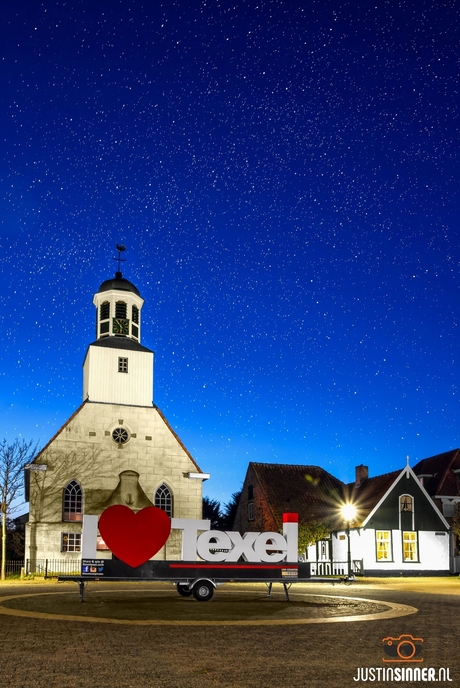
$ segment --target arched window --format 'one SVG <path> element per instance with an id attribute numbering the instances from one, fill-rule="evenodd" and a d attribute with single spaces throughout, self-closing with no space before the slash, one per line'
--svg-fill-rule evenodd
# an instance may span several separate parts
<path id="1" fill-rule="evenodd" d="M 127 305 L 125 302 L 119 301 L 115 303 L 115 317 L 118 318 L 126 318 L 127 316 Z"/>
<path id="2" fill-rule="evenodd" d="M 110 303 L 107 301 L 101 304 L 100 309 L 100 319 L 101 321 L 109 319 L 110 315 Z"/>
<path id="3" fill-rule="evenodd" d="M 83 509 L 82 510 L 83 494 L 80 484 L 76 480 L 72 480 L 64 489 L 63 500 L 63 521 L 81 521 Z"/>
<path id="4" fill-rule="evenodd" d="M 412 496 L 408 495 L 403 495 L 401 496 L 400 497 L 400 511 L 403 512 L 412 512 L 413 510 L 413 501 Z"/>
<path id="5" fill-rule="evenodd" d="M 155 492 L 154 505 L 167 513 L 169 517 L 172 517 L 173 508 L 172 499 L 172 494 L 169 488 L 165 484 L 161 484 Z"/>

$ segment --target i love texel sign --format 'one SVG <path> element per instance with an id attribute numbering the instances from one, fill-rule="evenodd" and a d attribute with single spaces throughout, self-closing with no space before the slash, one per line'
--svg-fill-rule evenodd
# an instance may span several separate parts
<path id="1" fill-rule="evenodd" d="M 209 520 L 171 518 L 162 510 L 153 506 L 145 508 L 136 513 L 124 505 L 115 505 L 106 509 L 99 518 L 95 516 L 83 516 L 82 557 L 95 557 L 97 530 L 114 555 L 131 567 L 138 567 L 150 559 L 166 544 L 172 529 L 176 529 L 182 532 L 182 561 L 226 562 L 231 563 L 237 562 L 241 559 L 253 563 L 265 563 L 296 562 L 298 550 L 298 515 L 294 513 L 283 514 L 283 533 L 269 532 L 248 532 L 243 535 L 235 531 L 225 531 L 211 530 Z"/>

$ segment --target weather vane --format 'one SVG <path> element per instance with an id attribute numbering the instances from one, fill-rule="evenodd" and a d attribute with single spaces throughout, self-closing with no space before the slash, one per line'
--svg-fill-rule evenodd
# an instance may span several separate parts
<path id="1" fill-rule="evenodd" d="M 120 263 L 122 262 L 126 262 L 126 259 L 122 259 L 121 257 L 121 253 L 127 250 L 125 245 L 116 243 L 116 249 L 118 252 L 118 257 L 114 257 L 112 258 L 118 262 L 118 266 L 117 277 L 121 277 Z"/>

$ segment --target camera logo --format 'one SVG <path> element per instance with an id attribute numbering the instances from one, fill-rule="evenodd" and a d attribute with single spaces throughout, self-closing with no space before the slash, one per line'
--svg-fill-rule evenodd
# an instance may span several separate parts
<path id="1" fill-rule="evenodd" d="M 389 658 L 383 658 L 383 662 L 423 662 L 423 658 L 418 658 L 422 651 L 422 643 L 424 642 L 422 638 L 415 638 L 409 634 L 403 634 L 397 638 L 389 636 L 381 640 L 386 654 Z"/>

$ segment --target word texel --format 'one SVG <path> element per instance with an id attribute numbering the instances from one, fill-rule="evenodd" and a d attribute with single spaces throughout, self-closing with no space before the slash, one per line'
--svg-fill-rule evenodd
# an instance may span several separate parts
<path id="1" fill-rule="evenodd" d="M 210 530 L 210 520 L 199 520 L 171 518 L 171 527 L 182 531 L 182 560 L 187 561 L 195 561 L 200 558 L 208 562 L 236 562 L 242 558 L 248 562 L 278 563 L 284 560 L 292 562 L 297 561 L 298 551 L 298 514 L 283 514 L 283 534 L 272 532 L 248 532 L 242 535 L 238 532 Z"/>

